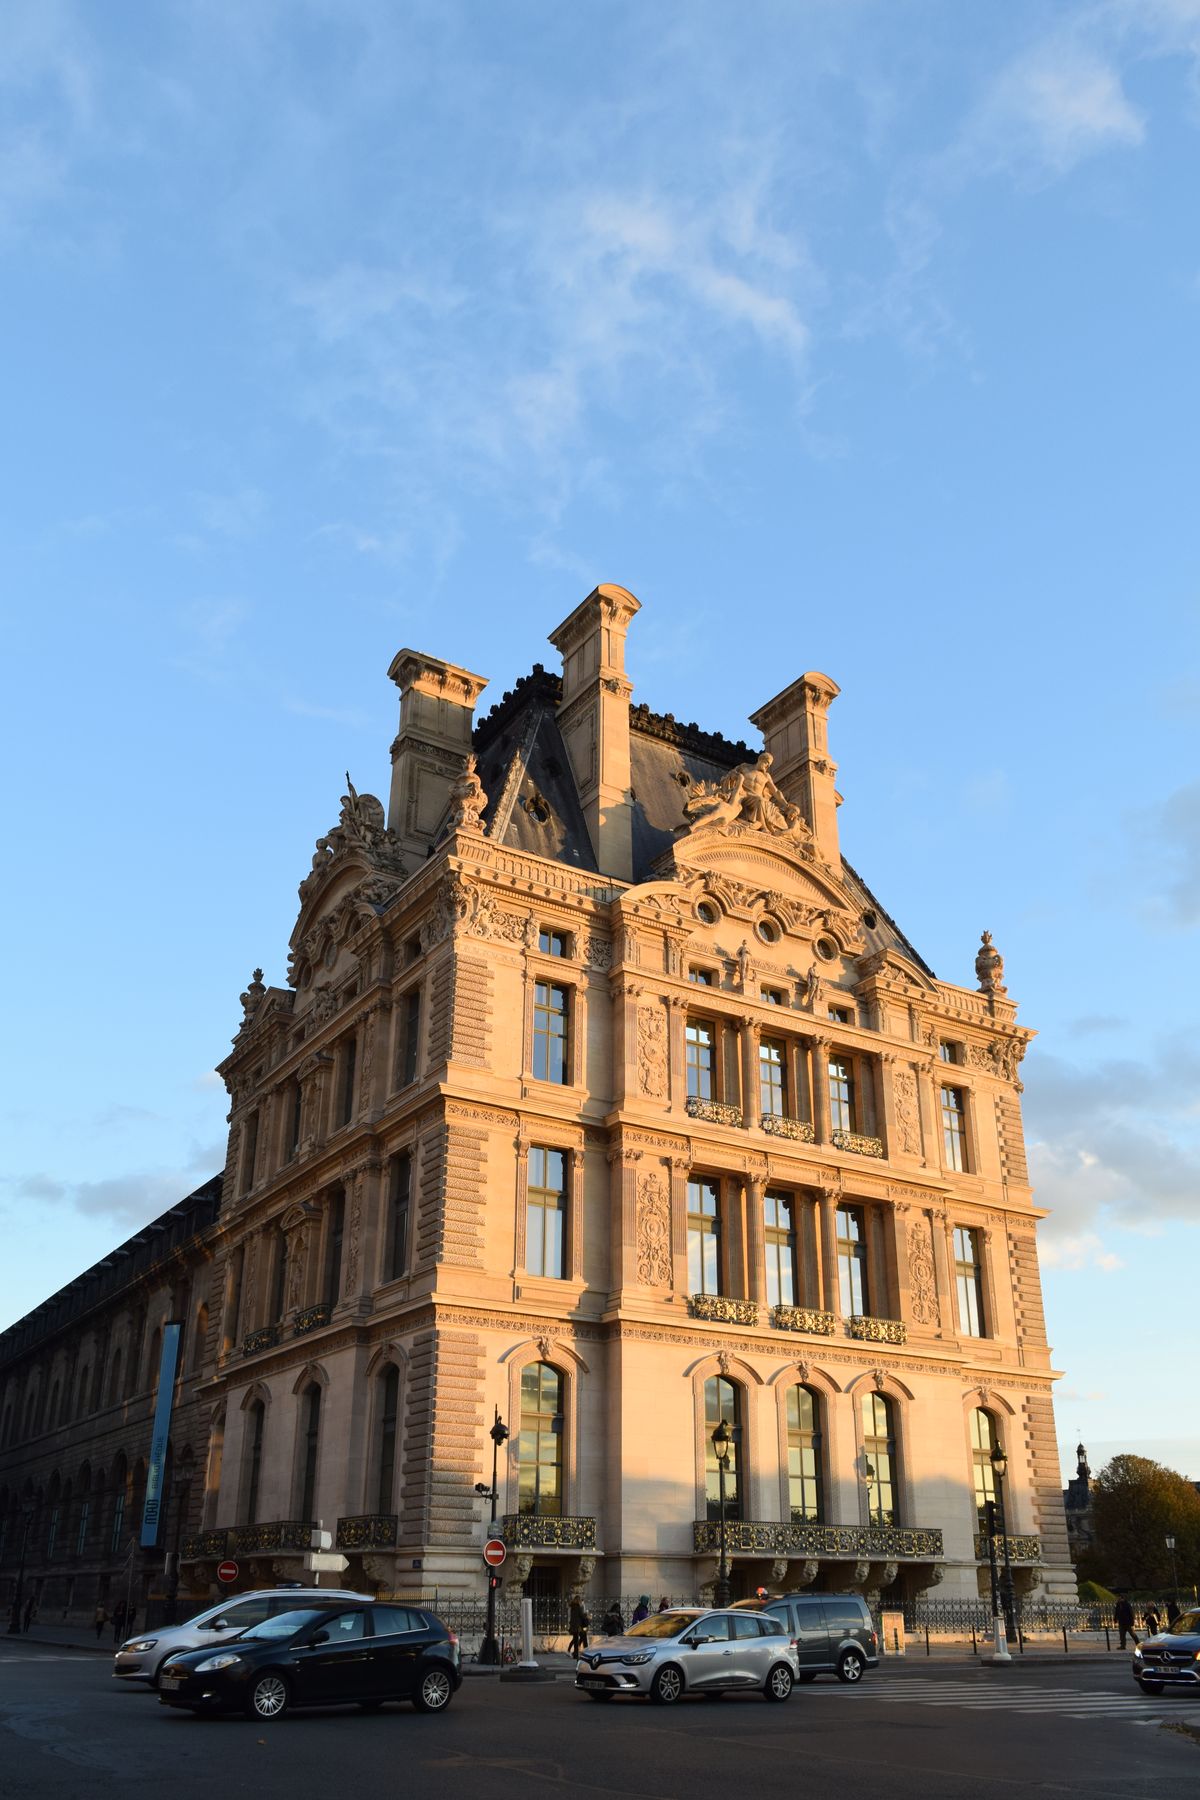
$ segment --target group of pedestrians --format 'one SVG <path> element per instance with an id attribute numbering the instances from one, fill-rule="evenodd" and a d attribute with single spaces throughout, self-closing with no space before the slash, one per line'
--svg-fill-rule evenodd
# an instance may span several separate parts
<path id="1" fill-rule="evenodd" d="M 101 1639 L 106 1625 L 111 1622 L 114 1642 L 119 1643 L 132 1631 L 137 1609 L 132 1604 L 127 1607 L 123 1601 L 118 1601 L 111 1614 L 102 1601 L 97 1604 L 93 1618 L 94 1629 L 97 1640 Z"/>
<path id="2" fill-rule="evenodd" d="M 570 1638 L 568 1645 L 568 1654 L 577 1658 L 588 1645 L 591 1620 L 578 1594 L 572 1596 L 569 1609 Z M 602 1618 L 600 1629 L 603 1636 L 612 1637 L 623 1635 L 626 1628 L 619 1601 L 615 1600 L 609 1604 Z M 649 1594 L 642 1594 L 631 1615 L 630 1624 L 636 1625 L 649 1616 L 651 1611 Z M 663 1612 L 669 1609 L 670 1603 L 668 1596 L 662 1595 L 657 1610 Z"/>
<path id="3" fill-rule="evenodd" d="M 1135 1615 L 1132 1603 L 1124 1596 L 1120 1596 L 1114 1608 L 1114 1622 L 1119 1634 L 1119 1649 L 1125 1650 L 1127 1636 L 1135 1647 L 1140 1641 L 1135 1625 Z M 1146 1635 L 1153 1637 L 1158 1634 L 1162 1626 L 1156 1603 L 1150 1603 L 1143 1608 L 1143 1624 Z M 1166 1624 L 1168 1628 L 1181 1616 L 1181 1606 L 1173 1599 L 1166 1605 Z"/>

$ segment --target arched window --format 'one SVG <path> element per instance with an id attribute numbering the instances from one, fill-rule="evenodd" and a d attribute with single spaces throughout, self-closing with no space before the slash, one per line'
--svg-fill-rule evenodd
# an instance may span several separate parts
<path id="1" fill-rule="evenodd" d="M 409 1255 L 411 1174 L 411 1153 L 404 1151 L 391 1158 L 389 1169 L 389 1218 L 387 1239 L 386 1280 L 396 1280 L 407 1272 Z"/>
<path id="2" fill-rule="evenodd" d="M 794 1385 L 787 1392 L 787 1426 L 790 1517 L 793 1523 L 821 1521 L 822 1516 L 820 1405 L 818 1396 L 802 1385 Z"/>
<path id="3" fill-rule="evenodd" d="M 764 1196 L 765 1243 L 767 1295 L 770 1306 L 793 1306 L 796 1298 L 796 1242 L 792 1201 L 788 1195 L 768 1191 Z"/>
<path id="4" fill-rule="evenodd" d="M 894 1428 L 894 1410 L 891 1400 L 877 1392 L 864 1394 L 862 1401 L 863 1447 L 865 1462 L 863 1473 L 867 1489 L 869 1518 L 872 1525 L 891 1526 L 897 1522 L 896 1501 L 896 1454 Z"/>
<path id="5" fill-rule="evenodd" d="M 245 1523 L 250 1524 L 257 1523 L 257 1517 L 265 1422 L 265 1404 L 260 1400 L 254 1400 L 247 1410 L 245 1459 L 244 1505 Z"/>
<path id="6" fill-rule="evenodd" d="M 392 1363 L 383 1372 L 378 1381 L 378 1472 L 375 1510 L 381 1514 L 390 1514 L 393 1510 L 400 1380 L 400 1370 Z"/>
<path id="7" fill-rule="evenodd" d="M 315 1495 L 318 1464 L 319 1439 L 322 1389 L 314 1382 L 306 1389 L 302 1398 L 301 1419 L 302 1438 L 301 1445 L 301 1475 L 299 1516 L 302 1521 L 309 1521 L 314 1517 Z"/>
<path id="8" fill-rule="evenodd" d="M 705 1444 L 707 1517 L 717 1519 L 720 1515 L 720 1474 L 716 1452 L 711 1438 L 722 1418 L 731 1430 L 733 1439 L 726 1463 L 725 1486 L 725 1515 L 728 1520 L 742 1517 L 742 1496 L 740 1478 L 740 1467 L 742 1448 L 742 1409 L 740 1388 L 726 1377 L 714 1376 L 705 1381 Z"/>
<path id="9" fill-rule="evenodd" d="M 994 1420 L 990 1412 L 977 1407 L 971 1414 L 971 1432 L 974 1498 L 979 1530 L 984 1533 L 987 1529 L 986 1505 L 995 1501 L 995 1482 L 991 1456 L 998 1443 Z"/>
<path id="10" fill-rule="evenodd" d="M 522 1373 L 519 1448 L 519 1512 L 558 1517 L 562 1511 L 562 1483 L 563 1375 L 549 1364 L 538 1362 L 526 1366 Z"/>

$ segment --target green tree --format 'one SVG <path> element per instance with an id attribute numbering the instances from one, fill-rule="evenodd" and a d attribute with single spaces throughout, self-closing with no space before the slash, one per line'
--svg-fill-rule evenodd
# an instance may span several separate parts
<path id="1" fill-rule="evenodd" d="M 1169 1591 L 1172 1581 L 1171 1559 L 1164 1540 L 1171 1534 L 1177 1542 L 1175 1555 L 1180 1585 L 1187 1592 L 1200 1577 L 1200 1494 L 1189 1480 L 1156 1462 L 1130 1453 L 1114 1457 L 1094 1480 L 1092 1491 L 1093 1543 L 1079 1559 L 1079 1574 L 1117 1589 Z"/>

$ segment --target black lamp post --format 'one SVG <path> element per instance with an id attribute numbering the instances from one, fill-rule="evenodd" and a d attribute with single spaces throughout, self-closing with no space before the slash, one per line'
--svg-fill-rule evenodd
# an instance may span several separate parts
<path id="1" fill-rule="evenodd" d="M 22 1630 L 21 1618 L 23 1599 L 23 1586 L 28 1539 L 34 1512 L 34 1505 L 32 1501 L 26 1501 L 22 1507 L 23 1526 L 16 1584 L 8 1628 L 8 1635 L 20 1634 Z"/>
<path id="2" fill-rule="evenodd" d="M 490 1491 L 478 1484 L 475 1489 L 490 1500 L 490 1521 L 489 1536 L 494 1537 L 497 1532 L 498 1454 L 500 1446 L 509 1438 L 509 1430 L 500 1417 L 497 1405 L 489 1435 L 492 1441 L 492 1475 Z M 500 1649 L 496 1633 L 496 1602 L 499 1577 L 490 1567 L 488 1573 L 487 1608 L 485 1636 L 480 1648 L 479 1659 L 481 1663 L 494 1666 L 500 1662 Z"/>
<path id="3" fill-rule="evenodd" d="M 996 1494 L 996 1505 L 1003 1556 L 1004 1572 L 1002 1586 L 1003 1607 L 1008 1634 L 1013 1637 L 1018 1636 L 1015 1612 L 1015 1593 L 1012 1574 L 1003 1487 L 1003 1483 L 1007 1470 L 1007 1456 L 1000 1444 L 996 1443 L 991 1451 L 990 1460 L 995 1480 Z"/>
<path id="4" fill-rule="evenodd" d="M 717 1580 L 714 1586 L 714 1605 L 720 1609 L 730 1605 L 730 1576 L 727 1543 L 726 1516 L 726 1480 L 733 1435 L 723 1417 L 712 1433 L 712 1442 L 717 1461 L 719 1497 L 719 1560 Z"/>

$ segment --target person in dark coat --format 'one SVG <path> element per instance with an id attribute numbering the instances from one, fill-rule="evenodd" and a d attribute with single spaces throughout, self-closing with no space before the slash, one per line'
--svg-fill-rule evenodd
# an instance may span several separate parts
<path id="1" fill-rule="evenodd" d="M 1159 1634 L 1160 1628 L 1160 1620 L 1155 1606 L 1151 1605 L 1144 1609 L 1144 1617 L 1145 1629 L 1148 1636 L 1155 1636 Z"/>
<path id="2" fill-rule="evenodd" d="M 1140 1642 L 1134 1628 L 1134 1615 L 1132 1605 L 1125 1596 L 1120 1596 L 1114 1608 L 1114 1621 L 1119 1633 L 1119 1649 L 1124 1650 L 1126 1646 L 1126 1636 L 1130 1637 L 1134 1646 Z"/>
<path id="3" fill-rule="evenodd" d="M 568 1654 L 577 1658 L 588 1645 L 588 1630 L 590 1619 L 578 1595 L 573 1595 L 570 1602 L 569 1615 L 571 1634 L 568 1646 Z"/>
<path id="4" fill-rule="evenodd" d="M 650 1604 L 649 1595 L 643 1594 L 639 1599 L 631 1618 L 631 1624 L 637 1624 L 649 1616 L 650 1610 Z"/>
<path id="5" fill-rule="evenodd" d="M 1167 1603 L 1166 1614 L 1168 1628 L 1178 1620 L 1181 1615 L 1181 1608 L 1177 1600 L 1173 1599 Z"/>
<path id="6" fill-rule="evenodd" d="M 125 1607 L 123 1602 L 118 1601 L 113 1609 L 112 1620 L 114 1642 L 120 1643 L 124 1635 L 125 1623 Z"/>
<path id="7" fill-rule="evenodd" d="M 624 1634 L 625 1627 L 622 1613 L 618 1602 L 614 1600 L 609 1606 L 602 1621 L 602 1628 L 606 1636 L 619 1636 Z"/>

